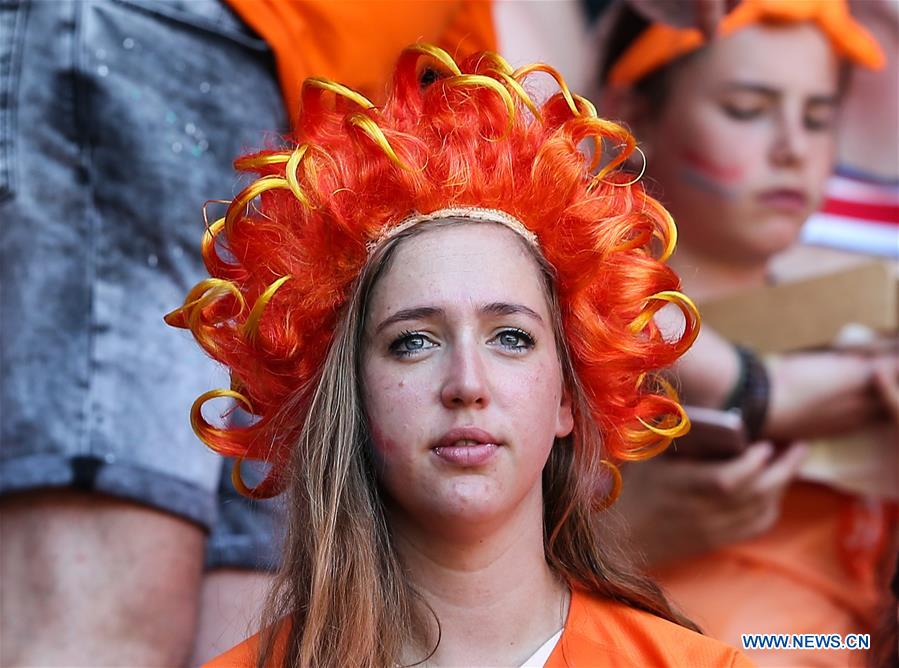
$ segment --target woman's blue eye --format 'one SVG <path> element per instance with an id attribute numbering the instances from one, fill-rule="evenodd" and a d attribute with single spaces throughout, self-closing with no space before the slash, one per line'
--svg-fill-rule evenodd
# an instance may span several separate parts
<path id="1" fill-rule="evenodd" d="M 411 332 L 402 332 L 399 336 L 390 346 L 390 351 L 394 354 L 403 357 L 413 355 L 420 351 L 433 347 L 435 344 L 423 334 Z"/>
<path id="2" fill-rule="evenodd" d="M 528 334 L 522 330 L 514 329 L 502 330 L 497 336 L 496 339 L 501 346 L 513 350 L 523 350 L 532 348 L 534 345 L 534 339 Z"/>

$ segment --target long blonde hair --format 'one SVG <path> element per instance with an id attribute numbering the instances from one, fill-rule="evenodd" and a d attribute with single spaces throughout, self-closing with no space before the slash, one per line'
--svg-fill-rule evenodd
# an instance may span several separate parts
<path id="1" fill-rule="evenodd" d="M 404 574 L 403 565 L 394 548 L 375 469 L 369 451 L 369 437 L 359 380 L 364 326 L 369 297 L 379 278 L 388 270 L 398 246 L 406 239 L 438 226 L 453 224 L 491 224 L 445 220 L 422 223 L 395 236 L 376 249 L 361 273 L 330 348 L 288 470 L 287 493 L 288 518 L 282 566 L 267 604 L 258 666 L 269 666 L 282 651 L 284 666 L 396 666 L 404 645 L 440 642 L 427 636 L 429 611 Z M 601 461 L 601 438 L 574 370 L 564 332 L 553 269 L 537 248 L 521 241 L 537 262 L 550 311 L 561 368 L 574 405 L 575 427 L 570 437 L 557 439 L 543 472 L 545 558 L 551 569 L 571 586 L 610 598 L 694 629 L 694 625 L 674 611 L 655 584 L 630 566 L 603 524 L 604 489 L 607 475 Z M 286 633 L 286 644 L 276 650 L 278 635 Z M 290 404 L 279 418 L 290 422 Z"/>

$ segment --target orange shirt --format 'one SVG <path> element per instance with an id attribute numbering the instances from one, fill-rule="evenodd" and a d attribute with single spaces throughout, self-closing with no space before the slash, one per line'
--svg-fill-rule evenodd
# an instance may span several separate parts
<path id="1" fill-rule="evenodd" d="M 607 599 L 602 599 L 578 590 L 573 590 L 568 616 L 561 638 L 546 663 L 544 668 L 591 668 L 597 666 L 608 668 L 685 668 L 752 668 L 753 664 L 734 648 L 647 613 Z M 253 668 L 259 646 L 257 635 L 206 664 L 204 668 Z M 276 658 L 275 665 L 282 659 Z"/>
<path id="2" fill-rule="evenodd" d="M 299 107 L 299 97 L 302 81 L 311 75 L 333 79 L 363 93 L 377 104 L 383 99 L 385 86 L 401 49 L 418 41 L 437 44 L 457 58 L 482 50 L 496 50 L 496 39 L 489 0 L 444 0 L 438 3 L 414 0 L 227 0 L 233 8 L 273 49 L 288 115 L 293 122 Z"/>
<path id="3" fill-rule="evenodd" d="M 736 644 L 743 633 L 805 634 L 810 633 L 867 633 L 877 622 L 878 605 L 885 592 L 885 565 L 896 552 L 890 550 L 890 541 L 895 532 L 894 505 L 850 496 L 817 484 L 800 482 L 792 484 L 786 493 L 777 525 L 759 536 L 656 569 L 654 575 L 681 609 L 713 637 Z M 845 666 L 865 663 L 862 651 L 829 649 L 821 651 L 770 649 L 746 652 L 759 666 Z"/>

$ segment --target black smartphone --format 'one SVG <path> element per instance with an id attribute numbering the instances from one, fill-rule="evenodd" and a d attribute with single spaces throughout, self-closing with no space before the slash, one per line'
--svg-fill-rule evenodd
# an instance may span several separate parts
<path id="1" fill-rule="evenodd" d="M 726 459 L 738 456 L 745 451 L 749 444 L 746 429 L 739 410 L 722 410 L 693 406 L 684 406 L 691 423 L 691 430 L 684 436 L 676 439 L 665 453 L 675 456 L 687 457 L 695 459 Z"/>

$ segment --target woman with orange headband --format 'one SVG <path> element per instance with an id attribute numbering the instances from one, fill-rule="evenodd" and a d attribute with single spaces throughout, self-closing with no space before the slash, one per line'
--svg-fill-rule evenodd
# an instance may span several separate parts
<path id="1" fill-rule="evenodd" d="M 843 432 L 882 420 L 883 407 L 875 392 L 878 365 L 897 362 L 895 357 L 877 358 L 833 352 L 799 353 L 761 360 L 749 350 L 736 350 L 707 329 L 679 368 L 685 394 L 692 403 L 740 408 L 755 444 L 726 462 L 663 459 L 625 472 L 626 492 L 620 506 L 661 580 L 675 598 L 712 636 L 739 645 L 742 633 L 862 633 L 871 631 L 887 551 L 894 527 L 885 498 L 896 494 L 895 460 L 872 461 L 864 491 L 847 491 L 847 481 L 803 483 L 803 461 L 810 451 L 797 444 L 777 452 L 769 441 L 788 443 Z M 650 24 L 627 12 L 619 14 L 604 64 L 605 113 L 626 120 L 643 142 L 649 174 L 678 223 L 681 241 L 672 262 L 691 293 L 702 301 L 766 283 L 772 258 L 795 243 L 802 223 L 820 202 L 833 161 L 836 118 L 850 64 L 879 68 L 884 58 L 874 39 L 852 18 L 843 0 L 744 0 L 722 20 L 717 38 L 709 43 L 697 32 Z M 847 665 L 848 651 L 749 651 L 750 658 L 766 665 Z"/>
<path id="2" fill-rule="evenodd" d="M 266 481 L 249 490 L 235 469 L 235 484 L 256 498 L 286 491 L 290 516 L 282 572 L 270 602 L 267 630 L 213 662 L 212 666 L 585 665 L 746 666 L 737 652 L 697 634 L 671 609 L 654 584 L 631 571 L 604 538 L 605 513 L 620 484 L 616 463 L 655 455 L 689 426 L 672 390 L 654 371 L 671 364 L 689 347 L 698 329 L 694 308 L 665 262 L 675 246 L 671 218 L 620 166 L 635 144 L 622 128 L 597 117 L 591 103 L 571 93 L 555 70 L 540 64 L 514 70 L 490 52 L 458 63 L 441 49 L 419 44 L 402 53 L 382 108 L 342 85 L 316 77 L 305 82 L 298 130 L 290 146 L 242 157 L 237 167 L 260 175 L 209 228 L 202 246 L 211 277 L 197 285 L 167 322 L 190 329 L 200 346 L 231 369 L 232 387 L 201 395 L 191 414 L 198 436 L 219 453 L 269 462 Z M 249 426 L 214 427 L 202 407 L 211 400 L 231 397 L 258 419 Z M 556 78 L 562 91 L 538 107 L 526 92 L 526 78 L 540 71 Z M 652 316 L 668 303 L 683 313 L 682 335 L 663 338 Z M 579 148 L 586 140 L 618 148 L 618 156 L 600 171 Z"/>

